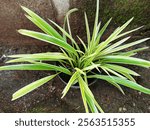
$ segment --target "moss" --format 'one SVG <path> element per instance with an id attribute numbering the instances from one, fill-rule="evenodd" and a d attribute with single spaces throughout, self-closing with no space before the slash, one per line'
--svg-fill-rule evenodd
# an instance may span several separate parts
<path id="1" fill-rule="evenodd" d="M 100 9 L 103 12 L 99 14 L 102 18 L 104 22 L 108 20 L 111 16 L 113 18 L 114 24 L 120 25 L 124 23 L 126 21 L 132 17 L 134 17 L 134 22 L 130 25 L 134 26 L 145 25 L 149 23 L 149 16 L 150 12 L 149 8 L 150 4 L 149 0 L 118 0 L 114 0 L 113 2 L 110 0 L 103 0 L 103 2 L 101 2 Z"/>
<path id="2" fill-rule="evenodd" d="M 124 22 L 128 20 L 132 17 L 134 17 L 134 22 L 131 23 L 131 26 L 135 27 L 136 26 L 147 25 L 147 27 L 148 29 L 150 25 L 148 25 L 149 21 L 149 19 L 150 9 L 149 11 L 150 4 L 149 0 L 112 0 L 100 0 L 100 20 L 104 23 L 109 20 L 112 16 L 113 20 L 112 22 L 114 26 L 118 26 L 123 24 Z M 83 11 L 86 11 L 88 15 L 89 21 L 89 22 L 92 26 L 95 16 L 95 4 L 96 0 L 86 0 L 84 3 L 83 7 Z"/>

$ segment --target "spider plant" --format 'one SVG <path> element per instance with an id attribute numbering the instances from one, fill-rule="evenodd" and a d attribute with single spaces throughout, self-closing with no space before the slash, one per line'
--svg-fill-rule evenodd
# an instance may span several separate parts
<path id="1" fill-rule="evenodd" d="M 150 94 L 150 89 L 144 87 L 138 84 L 135 80 L 133 76 L 140 76 L 139 74 L 123 65 L 129 65 L 138 66 L 146 68 L 150 68 L 150 62 L 146 60 L 138 58 L 132 57 L 140 51 L 147 49 L 149 47 L 144 47 L 127 51 L 123 51 L 128 48 L 144 42 L 150 38 L 146 38 L 132 42 L 127 42 L 131 37 L 127 35 L 143 27 L 141 27 L 128 31 L 123 31 L 130 23 L 134 19 L 132 18 L 126 22 L 121 26 L 115 29 L 112 33 L 107 39 L 102 41 L 101 38 L 108 26 L 112 19 L 109 19 L 107 23 L 102 26 L 98 19 L 99 13 L 99 0 L 97 0 L 97 6 L 93 31 L 91 34 L 88 19 L 86 13 L 84 13 L 85 17 L 85 21 L 87 37 L 87 41 L 83 41 L 79 36 L 77 36 L 84 48 L 83 50 L 72 36 L 69 19 L 70 15 L 77 10 L 76 8 L 71 10 L 66 14 L 63 27 L 61 27 L 56 23 L 51 20 L 50 19 L 51 25 L 36 14 L 32 11 L 27 8 L 22 6 L 22 9 L 26 12 L 25 16 L 38 27 L 44 32 L 39 32 L 23 29 L 17 30 L 21 34 L 33 38 L 58 46 L 60 50 L 59 52 L 53 52 L 30 54 L 26 54 L 8 55 L 7 57 L 12 58 L 5 63 L 13 63 L 13 64 L 0 67 L 0 70 L 44 70 L 57 72 L 54 75 L 47 76 L 32 83 L 22 88 L 13 94 L 12 99 L 13 101 L 27 94 L 32 91 L 56 77 L 58 74 L 63 73 L 70 76 L 70 79 L 67 84 L 62 93 L 62 98 L 67 94 L 73 84 L 78 83 L 80 88 L 80 89 L 84 107 L 86 112 L 94 112 L 92 113 L 100 112 L 104 112 L 96 100 L 88 85 L 88 78 L 95 78 L 104 80 L 115 86 L 122 94 L 125 94 L 121 86 L 124 86 L 132 89 L 137 90 L 146 94 Z M 60 63 L 58 64 L 54 64 L 46 61 L 52 61 Z M 92 72 L 95 68 L 99 73 Z M 62 34 L 55 30 L 56 27 Z M 101 71 L 105 72 L 105 75 L 101 74 Z"/>

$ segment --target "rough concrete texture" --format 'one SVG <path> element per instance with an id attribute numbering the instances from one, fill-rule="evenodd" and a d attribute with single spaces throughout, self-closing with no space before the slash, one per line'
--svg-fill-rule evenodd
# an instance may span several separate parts
<path id="1" fill-rule="evenodd" d="M 63 20 L 65 16 L 65 15 L 68 11 L 70 6 L 70 4 L 69 0 L 62 0 L 64 1 L 60 0 L 52 0 L 55 8 L 56 10 L 56 15 L 57 13 L 56 18 L 56 22 L 57 22 L 61 25 L 63 25 Z"/>
<path id="2" fill-rule="evenodd" d="M 31 44 L 40 43 L 39 41 L 31 39 L 31 38 L 24 37 L 17 33 L 16 29 L 17 30 L 21 28 L 25 28 L 30 29 L 37 30 L 37 27 L 30 22 L 24 15 L 24 13 L 20 6 L 21 5 L 25 6 L 36 12 L 38 14 L 43 18 L 45 18 L 48 22 L 47 18 L 49 18 L 53 20 L 55 20 L 54 11 L 50 0 L 0 0 L 0 38 L 1 42 L 0 44 L 12 44 Z"/>
<path id="3" fill-rule="evenodd" d="M 81 98 L 80 91 L 75 89 L 71 89 L 65 98 L 61 101 L 61 93 L 65 85 L 64 86 L 58 77 L 54 80 L 48 83 L 29 94 L 22 98 L 14 102 L 11 102 L 11 96 L 15 91 L 31 82 L 50 74 L 50 72 L 34 71 L 0 71 L 0 112 L 84 112 L 83 104 Z M 43 42 L 39 42 L 30 38 L 24 37 L 16 33 L 16 29 L 25 28 L 36 30 L 38 29 L 29 21 L 24 17 L 23 12 L 20 8 L 19 4 L 23 5 L 33 10 L 44 18 L 50 18 L 60 23 L 64 20 L 62 19 L 58 20 L 59 16 L 59 12 L 54 11 L 59 7 L 56 3 L 52 6 L 51 1 L 45 0 L 32 0 L 28 1 L 24 0 L 4 0 L 0 0 L 0 57 L 4 54 L 34 53 L 39 52 L 55 51 L 54 46 L 48 45 L 43 44 Z M 149 0 L 105 0 L 100 0 L 100 19 L 103 23 L 107 21 L 110 17 L 113 17 L 112 23 L 110 25 L 103 39 L 105 39 L 112 31 L 115 27 L 121 25 L 130 18 L 134 16 L 135 18 L 131 25 L 127 29 L 131 29 L 138 26 L 145 25 L 143 29 L 132 35 L 132 40 L 139 39 L 143 37 L 150 37 L 150 27 L 149 18 L 150 12 L 149 8 L 150 4 Z M 106 112 L 150 112 L 150 96 L 141 93 L 124 87 L 126 95 L 124 96 L 115 88 L 104 81 L 98 80 L 91 88 L 95 96 L 95 97 Z M 81 36 L 84 40 L 86 39 L 84 22 L 83 13 L 85 11 L 87 12 L 91 28 L 92 28 L 95 15 L 95 0 L 70 0 L 70 8 L 76 7 L 79 8 L 79 12 L 77 14 L 73 14 L 71 18 L 71 23 L 73 34 Z M 132 66 L 131 68 L 136 71 L 142 76 L 137 78 L 137 82 L 145 87 L 150 88 L 149 81 L 150 83 L 150 70 Z M 150 49 L 139 53 L 136 57 L 140 57 L 144 59 L 150 60 Z M 139 45 L 139 47 L 150 46 L 150 41 Z M 40 43 L 45 46 L 37 46 L 36 43 Z M 3 60 L 1 60 L 0 65 L 4 65 Z M 21 47 L 15 44 L 21 44 Z"/>

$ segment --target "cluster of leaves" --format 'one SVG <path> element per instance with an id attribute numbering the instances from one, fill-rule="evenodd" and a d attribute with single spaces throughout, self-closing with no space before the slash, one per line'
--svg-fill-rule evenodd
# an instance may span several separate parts
<path id="1" fill-rule="evenodd" d="M 85 42 L 78 36 L 77 36 L 82 45 L 83 45 L 84 49 L 79 46 L 72 36 L 69 20 L 70 14 L 78 10 L 77 9 L 73 9 L 69 11 L 66 15 L 63 28 L 54 22 L 50 20 L 49 21 L 56 27 L 61 31 L 62 35 L 57 31 L 50 25 L 40 17 L 32 11 L 25 7 L 21 8 L 28 14 L 24 15 L 44 32 L 43 33 L 22 29 L 18 31 L 20 34 L 34 38 L 48 43 L 53 44 L 59 47 L 61 52 L 52 52 L 32 54 L 22 54 L 7 56 L 14 59 L 7 61 L 7 63 L 18 63 L 13 65 L 1 66 L 0 70 L 46 70 L 50 71 L 51 70 L 56 72 L 56 74 L 49 76 L 45 77 L 30 84 L 22 88 L 13 94 L 12 100 L 15 100 L 23 96 L 44 84 L 52 79 L 60 73 L 64 73 L 70 75 L 70 79 L 67 84 L 62 93 L 62 98 L 66 95 L 72 85 L 76 83 L 79 83 L 81 93 L 86 113 L 87 112 L 103 112 L 102 108 L 100 107 L 91 91 L 88 86 L 88 78 L 95 78 L 104 80 L 115 86 L 117 88 L 124 94 L 124 92 L 120 85 L 122 85 L 142 92 L 150 95 L 150 89 L 144 87 L 136 83 L 133 76 L 139 76 L 139 74 L 132 70 L 121 65 L 134 65 L 142 67 L 149 68 L 150 66 L 150 62 L 145 60 L 133 57 L 137 52 L 147 49 L 147 47 L 140 48 L 133 50 L 125 52 L 124 49 L 128 48 L 146 41 L 150 38 L 146 38 L 129 43 L 125 43 L 131 36 L 124 37 L 127 35 L 143 27 L 141 27 L 134 29 L 130 31 L 124 32 L 123 31 L 129 24 L 133 19 L 133 17 L 123 25 L 114 30 L 114 32 L 105 40 L 101 42 L 101 38 L 109 24 L 111 19 L 103 26 L 101 28 L 101 22 L 99 22 L 99 0 L 97 0 L 97 7 L 94 26 L 92 34 L 90 32 L 88 20 L 86 13 L 85 14 L 85 20 L 87 36 L 87 41 Z M 59 65 L 47 63 L 47 61 L 52 61 L 59 62 Z M 92 70 L 96 68 L 99 73 L 94 73 Z M 106 75 L 102 75 L 100 71 L 104 71 Z M 89 76 L 88 72 L 92 72 L 92 73 Z"/>

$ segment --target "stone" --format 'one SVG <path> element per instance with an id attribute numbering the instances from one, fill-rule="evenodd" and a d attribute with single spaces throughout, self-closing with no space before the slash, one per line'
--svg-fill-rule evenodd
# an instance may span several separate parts
<path id="1" fill-rule="evenodd" d="M 63 22 L 63 20 L 70 7 L 70 3 L 69 0 L 62 0 L 64 1 L 58 0 L 52 0 L 53 3 L 56 10 L 57 15 L 56 18 L 56 22 L 57 22 L 61 25 L 63 25 L 64 20 Z"/>
<path id="2" fill-rule="evenodd" d="M 136 105 L 133 101 L 133 107 L 137 106 Z"/>

